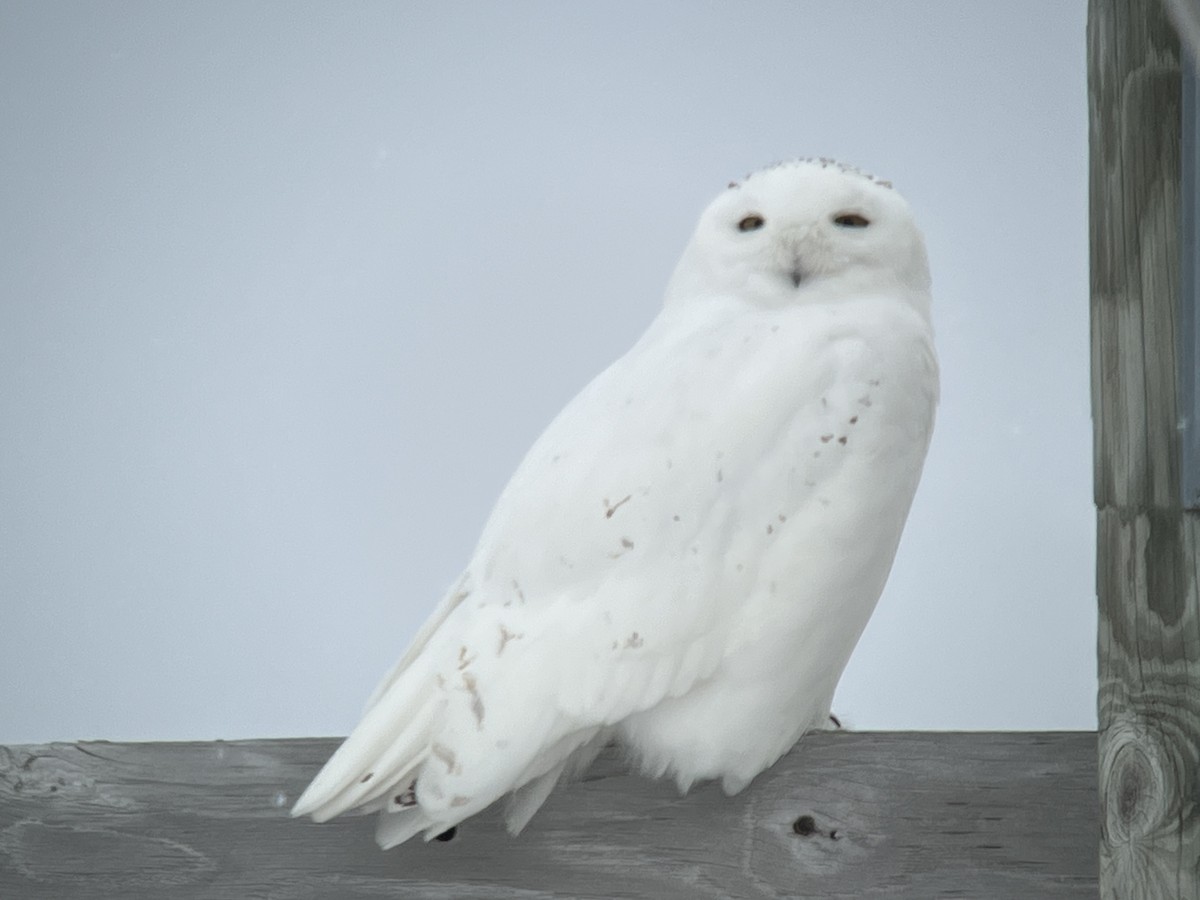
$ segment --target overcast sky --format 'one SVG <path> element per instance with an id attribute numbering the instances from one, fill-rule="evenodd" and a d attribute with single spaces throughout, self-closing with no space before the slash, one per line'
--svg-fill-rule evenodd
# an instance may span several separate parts
<path id="1" fill-rule="evenodd" d="M 1095 620 L 1087 338 L 1085 3 L 777 2 L 736 3 L 62 2 L 0 0 L 0 684 L 0 744 L 61 739 L 194 739 L 345 734 L 372 688 L 468 558 L 491 504 L 528 445 L 570 396 L 633 342 L 657 311 L 664 285 L 702 207 L 733 178 L 784 157 L 831 155 L 891 179 L 912 204 L 928 238 L 944 389 L 936 435 L 891 581 L 843 679 L 833 709 L 857 728 L 1018 729 L 1094 728 Z"/>

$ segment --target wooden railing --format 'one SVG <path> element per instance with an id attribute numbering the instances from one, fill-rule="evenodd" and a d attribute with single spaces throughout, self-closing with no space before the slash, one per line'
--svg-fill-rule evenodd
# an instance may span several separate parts
<path id="1" fill-rule="evenodd" d="M 833 733 L 813 734 L 741 794 L 731 799 L 709 784 L 681 798 L 670 785 L 626 774 L 620 760 L 607 752 L 582 781 L 559 788 L 519 837 L 508 837 L 495 809 L 467 821 L 449 843 L 413 841 L 385 853 L 373 841 L 374 817 L 343 819 L 321 825 L 288 817 L 288 806 L 337 744 L 333 739 L 133 744 L 97 742 L 0 748 L 0 897 L 8 900 L 308 898 L 432 898 L 446 900 L 541 898 L 902 898 L 1095 898 L 1097 891 L 1096 735 L 1089 733 Z"/>

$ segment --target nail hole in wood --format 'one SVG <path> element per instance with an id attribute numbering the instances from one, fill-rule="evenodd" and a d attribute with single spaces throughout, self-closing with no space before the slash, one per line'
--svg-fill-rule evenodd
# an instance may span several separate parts
<path id="1" fill-rule="evenodd" d="M 816 826 L 815 819 L 810 815 L 804 815 L 797 818 L 792 825 L 792 829 L 794 833 L 805 837 L 810 836 L 816 832 Z"/>

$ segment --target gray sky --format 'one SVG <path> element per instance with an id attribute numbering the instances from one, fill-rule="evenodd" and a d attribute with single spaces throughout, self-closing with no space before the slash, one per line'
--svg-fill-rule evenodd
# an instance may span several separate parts
<path id="1" fill-rule="evenodd" d="M 656 312 L 666 280 L 701 208 L 732 178 L 784 157 L 831 155 L 893 180 L 915 209 L 928 237 L 944 387 L 937 432 L 892 578 L 841 684 L 834 709 L 859 728 L 1041 729 L 1095 727 L 1095 621 L 1087 339 L 1086 109 L 1083 2 L 415 3 L 0 2 L 0 559 L 0 743 L 65 739 L 199 739 L 346 733 L 371 689 L 467 559 L 494 499 L 530 442 L 572 394 L 633 342 Z"/>

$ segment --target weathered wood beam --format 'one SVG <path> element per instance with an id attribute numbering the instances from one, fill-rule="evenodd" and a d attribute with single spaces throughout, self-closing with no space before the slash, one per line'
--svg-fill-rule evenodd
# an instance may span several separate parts
<path id="1" fill-rule="evenodd" d="M 630 776 L 611 753 L 604 754 L 584 781 L 558 790 L 518 839 L 507 836 L 495 810 L 471 819 L 449 843 L 415 841 L 384 853 L 373 842 L 373 819 L 345 819 L 322 825 L 289 819 L 286 808 L 337 744 L 331 739 L 161 744 L 78 743 L 0 748 L 0 897 L 24 900 L 246 898 L 429 898 L 433 900 L 500 898 L 910 898 L 1095 897 L 1096 887 L 1095 735 L 1088 733 L 840 733 L 813 734 L 742 794 L 728 799 L 710 784 L 681 799 L 669 785 Z"/>
<path id="2" fill-rule="evenodd" d="M 1200 517 L 1181 508 L 1177 367 L 1180 254 L 1181 79 L 1178 42 L 1158 0 L 1090 0 L 1088 29 L 1091 261 L 1092 392 L 1095 437 L 1095 501 L 1098 509 L 1099 687 L 1099 776 L 1102 834 L 1100 848 L 1101 896 L 1142 899 L 1200 897 L 1200 604 L 1197 597 Z"/>

